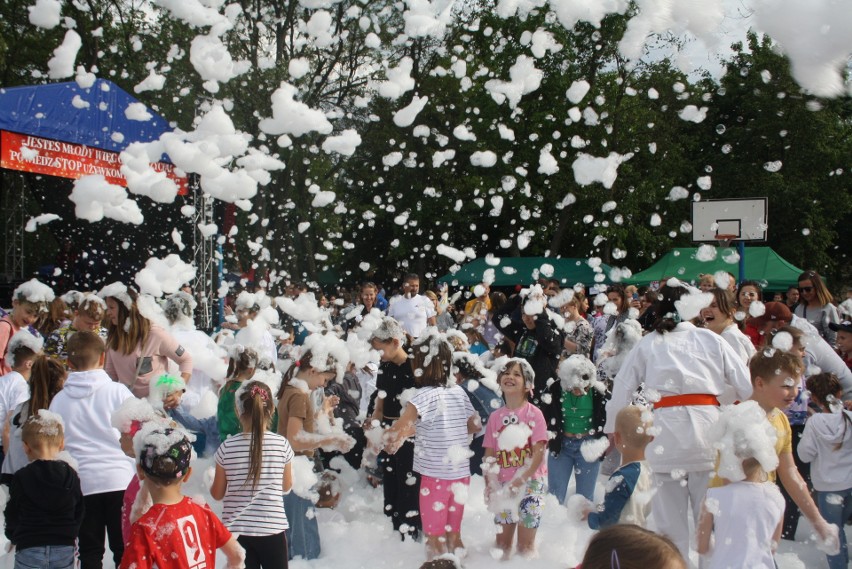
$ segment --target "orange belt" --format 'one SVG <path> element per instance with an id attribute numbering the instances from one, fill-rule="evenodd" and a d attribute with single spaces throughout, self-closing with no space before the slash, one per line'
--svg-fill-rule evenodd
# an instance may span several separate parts
<path id="1" fill-rule="evenodd" d="M 667 396 L 654 403 L 654 409 L 679 406 L 706 405 L 721 406 L 715 395 L 707 394 L 683 394 L 681 395 Z"/>

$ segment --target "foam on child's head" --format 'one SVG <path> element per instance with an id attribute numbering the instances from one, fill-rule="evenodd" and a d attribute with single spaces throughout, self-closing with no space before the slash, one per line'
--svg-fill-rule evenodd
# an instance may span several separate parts
<path id="1" fill-rule="evenodd" d="M 381 320 L 380 324 L 372 332 L 371 340 L 377 340 L 383 342 L 387 342 L 396 339 L 402 344 L 405 340 L 405 332 L 399 322 L 389 316 L 385 316 Z"/>
<path id="2" fill-rule="evenodd" d="M 35 279 L 32 279 L 20 285 L 13 291 L 12 299 L 18 302 L 26 302 L 38 305 L 41 310 L 46 310 L 46 305 L 54 300 L 55 296 L 53 290 L 48 286 Z"/>
<path id="3" fill-rule="evenodd" d="M 153 407 L 148 400 L 132 397 L 125 400 L 120 407 L 113 412 L 111 418 L 111 424 L 123 434 L 135 435 L 145 423 L 164 418 Z"/>
<path id="4" fill-rule="evenodd" d="M 36 336 L 27 329 L 22 329 L 13 335 L 7 346 L 7 353 L 6 360 L 8 365 L 13 368 L 20 364 L 26 359 L 30 359 L 42 351 L 44 342 L 41 336 Z"/>
<path id="5" fill-rule="evenodd" d="M 150 389 L 148 397 L 149 402 L 155 409 L 163 409 L 163 400 L 170 395 L 177 392 L 185 392 L 186 388 L 186 384 L 180 376 L 169 374 L 163 374 L 150 384 Z"/>
<path id="6" fill-rule="evenodd" d="M 719 453 L 718 476 L 733 481 L 743 480 L 746 476 L 743 466 L 743 461 L 752 458 L 757 460 L 765 472 L 774 471 L 778 465 L 778 458 L 775 448 L 777 437 L 776 430 L 768 420 L 766 414 L 756 401 L 747 401 L 737 405 L 723 406 L 719 419 L 711 428 L 709 438 Z"/>
<path id="7" fill-rule="evenodd" d="M 194 437 L 182 429 L 168 426 L 162 422 L 154 421 L 145 424 L 134 438 L 134 448 L 140 468 L 148 475 L 162 480 L 173 480 L 183 477 L 186 473 L 191 462 L 193 449 L 191 443 Z"/>
<path id="8" fill-rule="evenodd" d="M 43 444 L 54 446 L 58 446 L 64 441 L 64 422 L 60 415 L 51 412 L 45 409 L 41 409 L 34 415 L 30 415 L 22 427 L 21 435 L 22 441 L 33 447 Z"/>
<path id="9" fill-rule="evenodd" d="M 500 378 L 515 366 L 519 366 L 527 388 L 532 389 L 534 385 L 535 372 L 529 363 L 524 358 L 505 358 L 502 365 L 499 370 L 498 375 L 498 383 Z"/>

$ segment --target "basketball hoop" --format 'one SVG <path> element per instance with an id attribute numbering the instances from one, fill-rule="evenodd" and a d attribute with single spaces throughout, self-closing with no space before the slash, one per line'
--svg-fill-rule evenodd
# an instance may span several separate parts
<path id="1" fill-rule="evenodd" d="M 715 238 L 719 243 L 719 247 L 729 247 L 732 241 L 738 237 L 736 234 L 716 234 Z"/>

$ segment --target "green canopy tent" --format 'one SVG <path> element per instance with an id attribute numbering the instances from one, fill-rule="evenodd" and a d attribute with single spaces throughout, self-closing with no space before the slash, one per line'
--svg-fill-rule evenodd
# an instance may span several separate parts
<path id="1" fill-rule="evenodd" d="M 456 286 L 472 286 L 484 281 L 486 271 L 493 270 L 493 286 L 529 285 L 537 278 L 551 272 L 547 269 L 542 271 L 543 265 L 549 265 L 554 269 L 550 278 L 557 278 L 562 286 L 573 286 L 579 282 L 588 287 L 603 283 L 608 284 L 612 282 L 609 278 L 610 267 L 602 263 L 593 269 L 588 259 L 539 257 L 490 257 L 473 260 L 460 268 L 455 272 L 445 275 L 439 279 L 439 283 L 446 283 Z"/>
<path id="2" fill-rule="evenodd" d="M 714 260 L 704 261 L 697 259 L 698 248 L 676 248 L 670 251 L 652 266 L 624 280 L 625 284 L 633 284 L 641 286 L 673 277 L 696 284 L 701 274 L 712 274 L 718 271 L 728 271 L 736 276 L 738 271 L 736 247 L 716 247 L 716 254 Z M 781 257 L 769 247 L 745 247 L 745 279 L 759 281 L 765 290 L 782 290 L 797 284 L 799 275 L 802 271 Z"/>

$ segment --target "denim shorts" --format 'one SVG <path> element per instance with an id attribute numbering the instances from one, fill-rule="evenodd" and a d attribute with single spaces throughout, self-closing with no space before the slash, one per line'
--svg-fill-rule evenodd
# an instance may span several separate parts
<path id="1" fill-rule="evenodd" d="M 38 546 L 16 551 L 14 569 L 73 569 L 75 560 L 75 550 L 74 546 Z"/>

